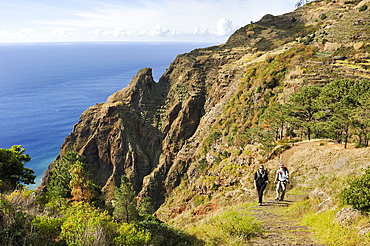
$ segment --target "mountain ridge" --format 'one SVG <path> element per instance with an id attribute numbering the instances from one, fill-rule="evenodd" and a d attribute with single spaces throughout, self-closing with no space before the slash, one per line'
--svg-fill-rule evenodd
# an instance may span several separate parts
<path id="1" fill-rule="evenodd" d="M 157 83 L 153 79 L 150 68 L 141 69 L 127 87 L 109 96 L 106 102 L 92 106 L 85 111 L 61 147 L 61 152 L 45 173 L 39 192 L 45 192 L 55 164 L 67 152 L 73 150 L 86 157 L 87 166 L 93 170 L 105 196 L 108 200 L 112 197 L 115 186 L 119 186 L 121 174 L 127 175 L 139 197 L 151 196 L 158 208 L 166 199 L 185 179 L 191 189 L 200 189 L 193 194 L 200 193 L 209 194 L 220 186 L 232 186 L 242 181 L 240 175 L 249 173 L 258 164 L 264 162 L 265 158 L 258 153 L 259 145 L 247 145 L 239 140 L 245 129 L 251 129 L 257 123 L 263 109 L 268 107 L 276 101 L 286 102 L 291 94 L 304 84 L 326 84 L 338 78 L 349 78 L 357 80 L 370 77 L 369 69 L 357 63 L 353 66 L 340 60 L 368 59 L 370 30 L 368 12 L 363 13 L 358 11 L 359 6 L 368 3 L 368 0 L 350 3 L 319 1 L 309 3 L 290 13 L 278 16 L 266 15 L 260 21 L 241 28 L 234 33 L 225 44 L 196 50 L 177 56 Z M 220 172 L 209 170 L 209 181 L 202 178 L 202 165 L 212 166 L 225 151 L 227 155 L 241 151 L 232 161 L 237 166 L 243 166 L 242 171 L 225 175 L 218 180 L 211 177 L 220 176 Z M 240 97 L 250 104 L 242 107 L 245 112 L 232 109 L 230 103 L 240 101 Z M 222 135 L 213 131 L 217 125 L 229 125 L 222 129 Z M 351 25 L 351 32 L 341 27 Z M 241 117 L 235 117 L 231 115 L 236 113 Z M 232 167 L 233 173 L 239 167 Z M 226 124 L 229 119 L 234 121 Z M 192 199 L 192 195 L 185 199 Z"/>

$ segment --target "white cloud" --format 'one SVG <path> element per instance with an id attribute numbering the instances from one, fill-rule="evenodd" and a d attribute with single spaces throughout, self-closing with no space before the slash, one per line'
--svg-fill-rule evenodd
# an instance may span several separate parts
<path id="1" fill-rule="evenodd" d="M 5 37 L 9 35 L 9 32 L 6 30 L 2 29 L 0 32 L 0 37 Z"/>
<path id="2" fill-rule="evenodd" d="M 69 28 L 57 28 L 52 31 L 52 34 L 58 36 L 69 37 L 78 36 L 77 29 Z"/>
<path id="3" fill-rule="evenodd" d="M 184 41 L 201 40 L 205 41 L 214 40 L 222 41 L 239 27 L 252 21 L 257 21 L 265 14 L 275 14 L 284 13 L 294 9 L 294 2 L 290 0 L 282 0 L 278 2 L 270 0 L 264 0 L 262 5 L 260 0 L 134 0 L 92 0 L 67 1 L 64 5 L 54 1 L 47 1 L 43 5 L 21 0 L 22 5 L 9 0 L 5 0 L 5 3 L 0 1 L 0 12 L 7 14 L 1 16 L 4 20 L 0 34 L 1 40 L 10 39 L 14 40 L 18 37 L 26 36 L 25 41 L 38 39 L 59 40 L 114 40 L 130 41 L 143 40 L 180 40 Z M 28 30 L 17 31 L 23 27 L 27 26 Z M 33 39 L 27 38 L 32 35 Z M 8 20 L 2 16 L 7 16 Z"/>
<path id="4" fill-rule="evenodd" d="M 211 33 L 207 27 L 205 30 L 201 30 L 200 28 L 196 26 L 192 34 L 192 35 L 197 36 L 207 36 L 211 35 Z"/>
<path id="5" fill-rule="evenodd" d="M 162 28 L 158 25 L 156 25 L 153 29 L 146 33 L 150 36 L 159 36 L 174 35 L 175 33 L 176 32 L 171 32 L 170 30 L 166 28 Z"/>
<path id="6" fill-rule="evenodd" d="M 235 24 L 230 20 L 228 18 L 222 17 L 224 18 L 220 18 L 217 22 L 217 34 L 220 36 L 226 36 L 232 34 L 239 26 Z"/>
<path id="7" fill-rule="evenodd" d="M 35 30 L 33 29 L 26 28 L 22 28 L 22 29 L 18 31 L 18 32 L 14 34 L 15 37 L 20 38 L 27 38 L 33 36 L 35 34 Z"/>
<path id="8" fill-rule="evenodd" d="M 91 35 L 91 34 L 95 36 L 102 37 L 118 37 L 129 36 L 133 36 L 134 34 L 134 32 L 132 30 L 124 31 L 124 29 L 120 27 L 116 27 L 115 29 L 96 29 L 93 31 L 88 33 Z"/>

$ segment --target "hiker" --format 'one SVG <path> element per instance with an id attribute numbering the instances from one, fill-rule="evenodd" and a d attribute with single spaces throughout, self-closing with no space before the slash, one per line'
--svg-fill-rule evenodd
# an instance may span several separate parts
<path id="1" fill-rule="evenodd" d="M 264 170 L 264 166 L 262 164 L 256 172 L 254 178 L 254 186 L 258 193 L 259 203 L 260 207 L 262 205 L 262 201 L 263 193 L 268 183 L 268 175 L 266 170 Z"/>
<path id="2" fill-rule="evenodd" d="M 287 168 L 282 164 L 280 164 L 280 168 L 276 171 L 276 175 L 274 183 L 277 184 L 276 189 L 276 196 L 275 200 L 278 200 L 283 201 L 284 199 L 286 189 L 288 180 L 289 180 L 289 173 Z M 281 195 L 279 198 L 279 192 L 281 188 Z"/>

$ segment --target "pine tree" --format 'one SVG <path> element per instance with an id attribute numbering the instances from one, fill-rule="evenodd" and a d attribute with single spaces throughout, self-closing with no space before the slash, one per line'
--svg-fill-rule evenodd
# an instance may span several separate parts
<path id="1" fill-rule="evenodd" d="M 48 193 L 50 197 L 54 200 L 59 200 L 63 198 L 69 199 L 72 198 L 71 192 L 72 188 L 71 189 L 70 184 L 72 177 L 71 172 L 74 166 L 77 161 L 84 162 L 85 158 L 75 152 L 71 151 L 63 156 L 61 160 L 57 162 L 54 168 L 51 180 L 48 186 Z"/>
<path id="2" fill-rule="evenodd" d="M 277 103 L 272 107 L 264 114 L 263 119 L 263 124 L 266 124 L 269 128 L 270 130 L 274 131 L 275 135 L 275 140 L 276 142 L 279 138 L 281 140 L 284 136 L 284 130 L 286 130 L 286 128 L 289 122 L 288 120 L 289 116 L 289 110 L 287 105 L 283 105 L 279 103 Z"/>
<path id="3" fill-rule="evenodd" d="M 124 175 L 121 178 L 121 183 L 120 187 L 115 189 L 114 196 L 114 209 L 113 214 L 116 219 L 124 221 L 127 223 L 136 219 L 138 215 L 138 213 L 136 209 L 136 195 L 128 178 Z"/>
<path id="4" fill-rule="evenodd" d="M 355 83 L 354 80 L 344 79 L 340 80 L 336 80 L 324 87 L 322 92 L 320 96 L 322 105 L 326 107 L 328 111 L 331 116 L 331 123 L 334 129 L 337 133 L 337 141 L 341 142 L 343 133 L 344 135 L 345 147 L 346 149 L 349 137 L 349 132 L 350 128 L 354 126 L 356 122 L 356 109 L 359 105 L 358 97 L 354 94 L 354 87 Z"/>
<path id="5" fill-rule="evenodd" d="M 25 163 L 31 160 L 30 156 L 28 154 L 24 154 L 25 150 L 21 145 L 15 145 L 8 149 L 0 149 L 0 190 L 14 189 L 18 186 L 23 186 L 22 183 L 27 184 L 35 184 L 34 180 L 36 177 L 33 170 L 24 167 Z"/>
<path id="6" fill-rule="evenodd" d="M 78 202 L 85 202 L 89 203 L 93 197 L 93 188 L 91 180 L 88 178 L 88 174 L 85 169 L 84 163 L 83 163 L 78 160 L 77 160 L 73 167 L 71 171 L 71 177 L 70 186 L 71 190 L 72 200 Z"/>
<path id="7" fill-rule="evenodd" d="M 138 209 L 139 213 L 142 214 L 148 214 L 152 215 L 155 211 L 154 204 L 151 198 L 152 197 L 145 197 L 139 202 Z"/>
<path id="8" fill-rule="evenodd" d="M 310 140 L 311 130 L 315 126 L 316 122 L 315 114 L 317 114 L 321 109 L 318 104 L 317 100 L 321 92 L 321 88 L 317 86 L 308 86 L 301 88 L 299 92 L 292 94 L 290 101 L 292 102 L 290 110 L 294 118 L 296 118 L 301 126 L 306 129 L 307 140 Z"/>

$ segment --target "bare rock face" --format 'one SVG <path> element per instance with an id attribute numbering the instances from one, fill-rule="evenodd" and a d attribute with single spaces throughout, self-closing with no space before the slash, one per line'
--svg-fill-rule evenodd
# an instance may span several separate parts
<path id="1" fill-rule="evenodd" d="M 98 104 L 89 108 L 81 115 L 80 119 L 61 147 L 61 151 L 56 160 L 49 167 L 44 176 L 38 191 L 43 192 L 47 190 L 47 185 L 50 180 L 54 166 L 63 155 L 69 151 L 75 151 L 86 157 L 86 163 L 98 185 L 100 185 L 107 198 L 111 197 L 115 186 L 119 186 L 121 175 L 127 175 L 135 190 L 141 197 L 150 196 L 160 204 L 164 199 L 166 193 L 178 185 L 190 162 L 189 155 L 180 151 L 188 139 L 192 137 L 199 125 L 201 119 L 205 112 L 205 77 L 204 68 L 198 63 L 207 63 L 207 61 L 193 61 L 191 56 L 178 56 L 157 83 L 153 80 L 151 67 L 140 70 L 127 87 L 111 95 L 105 103 Z M 215 63 L 216 68 L 224 62 L 222 58 L 210 61 Z"/>
<path id="2" fill-rule="evenodd" d="M 75 125 L 71 134 L 66 137 L 65 141 L 61 147 L 61 151 L 57 158 L 50 166 L 47 171 L 39 188 L 40 191 L 45 190 L 52 173 L 52 170 L 57 161 L 67 152 L 73 150 L 86 157 L 86 163 L 93 175 L 99 185 L 105 190 L 119 182 L 121 175 L 126 174 L 133 183 L 135 190 L 140 190 L 143 177 L 149 174 L 153 168 L 152 159 L 156 157 L 156 152 L 160 147 L 155 148 L 156 144 L 160 141 L 160 134 L 149 128 L 142 131 L 141 127 L 143 123 L 140 117 L 140 106 L 138 102 L 140 99 L 140 94 L 149 94 L 155 83 L 151 74 L 151 69 L 141 69 L 128 86 L 128 87 L 116 93 L 109 97 L 106 103 L 98 104 L 87 109 L 81 116 L 79 122 Z M 153 152 L 147 152 L 146 148 L 154 147 Z"/>

